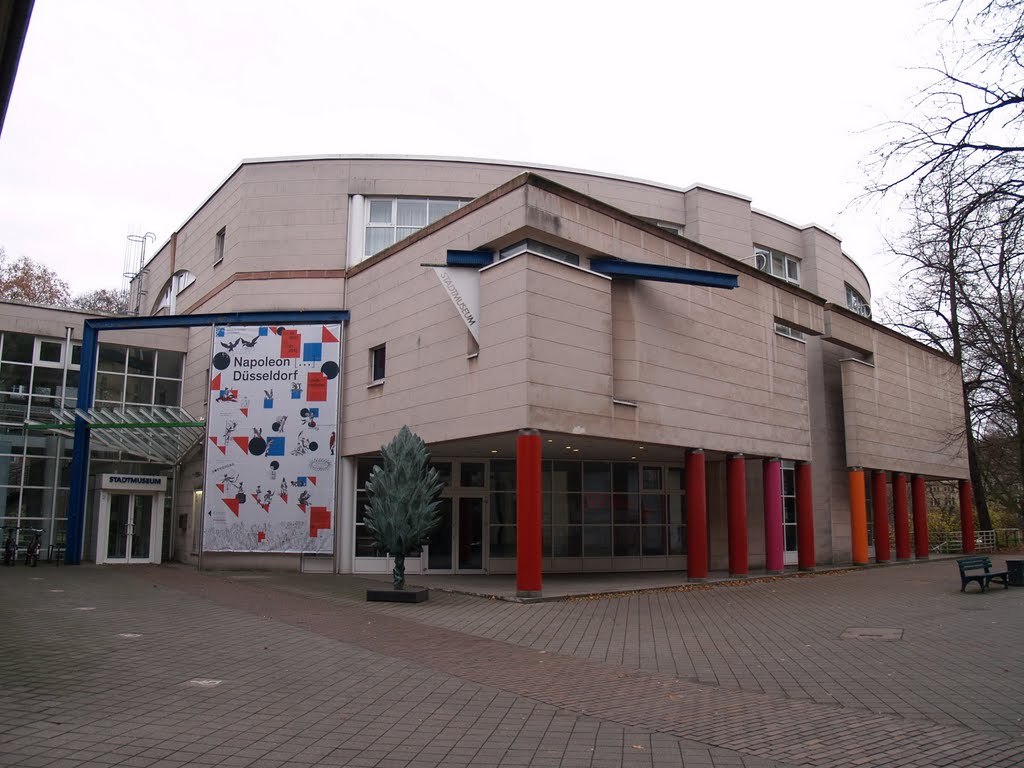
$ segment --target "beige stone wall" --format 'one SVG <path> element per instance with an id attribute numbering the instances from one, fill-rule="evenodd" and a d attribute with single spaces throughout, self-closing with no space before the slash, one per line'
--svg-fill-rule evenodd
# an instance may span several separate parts
<path id="1" fill-rule="evenodd" d="M 841 362 L 847 465 L 947 478 L 968 478 L 968 468 L 964 435 L 964 421 L 959 368 L 946 358 L 879 332 L 872 365 L 858 360 L 845 360 Z"/>

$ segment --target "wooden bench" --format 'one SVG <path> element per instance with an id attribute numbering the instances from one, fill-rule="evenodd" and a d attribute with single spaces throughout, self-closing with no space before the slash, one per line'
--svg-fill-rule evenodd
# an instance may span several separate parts
<path id="1" fill-rule="evenodd" d="M 962 583 L 961 592 L 965 591 L 967 584 L 972 581 L 977 581 L 981 587 L 981 591 L 985 592 L 993 579 L 1003 584 L 1004 589 L 1008 589 L 1008 571 L 995 572 L 990 570 L 992 566 L 991 559 L 985 556 L 973 556 L 956 559 Z"/>

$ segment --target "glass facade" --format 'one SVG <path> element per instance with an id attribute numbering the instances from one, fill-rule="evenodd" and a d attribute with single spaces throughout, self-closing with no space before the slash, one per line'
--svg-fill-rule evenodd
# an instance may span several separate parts
<path id="1" fill-rule="evenodd" d="M 542 545 L 544 558 L 638 558 L 642 562 L 643 558 L 685 555 L 686 546 L 684 466 L 624 462 L 601 462 L 546 460 L 542 462 Z M 445 483 L 444 499 L 484 497 L 489 501 L 486 517 L 487 558 L 516 558 L 516 460 L 496 459 L 434 463 Z M 365 483 L 377 458 L 365 458 L 358 460 L 355 553 L 357 557 L 382 557 L 363 525 L 366 500 Z M 455 545 L 445 540 L 446 552 Z"/>
<path id="2" fill-rule="evenodd" d="M 78 397 L 80 346 L 76 341 L 68 351 L 65 340 L 12 332 L 0 333 L 0 527 L 20 529 L 23 543 L 30 528 L 44 528 L 44 544 L 64 542 L 73 439 L 24 426 L 26 421 L 49 424 L 57 420 L 52 411 L 61 407 L 74 408 Z M 101 344 L 98 357 L 97 406 L 115 407 L 127 404 L 180 404 L 183 353 Z M 112 470 L 152 472 L 152 468 L 143 469 L 139 459 L 97 450 L 92 453 L 91 474 Z"/>

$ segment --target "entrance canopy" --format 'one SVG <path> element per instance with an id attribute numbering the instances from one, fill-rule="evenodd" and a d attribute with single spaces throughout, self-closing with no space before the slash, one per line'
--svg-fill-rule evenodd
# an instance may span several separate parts
<path id="1" fill-rule="evenodd" d="M 101 448 L 113 451 L 122 451 L 144 459 L 176 465 L 202 438 L 205 431 L 205 421 L 193 419 L 184 408 L 173 406 L 149 405 L 129 405 L 118 408 L 63 408 L 50 410 L 56 422 L 45 424 L 26 424 L 27 428 L 61 432 L 73 436 L 77 417 L 82 419 L 92 431 L 92 441 Z"/>

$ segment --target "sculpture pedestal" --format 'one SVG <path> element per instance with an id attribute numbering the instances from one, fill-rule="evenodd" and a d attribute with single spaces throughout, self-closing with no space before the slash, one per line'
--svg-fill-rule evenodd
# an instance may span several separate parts
<path id="1" fill-rule="evenodd" d="M 400 590 L 396 590 L 392 588 L 380 589 L 368 589 L 366 595 L 367 601 L 374 602 L 385 602 L 418 603 L 427 601 L 429 594 L 429 589 L 422 587 L 413 587 Z"/>

